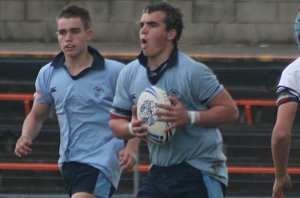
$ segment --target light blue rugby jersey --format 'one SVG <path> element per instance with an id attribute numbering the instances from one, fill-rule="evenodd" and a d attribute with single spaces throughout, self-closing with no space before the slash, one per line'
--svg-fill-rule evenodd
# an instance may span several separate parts
<path id="1" fill-rule="evenodd" d="M 66 69 L 64 55 L 62 52 L 56 56 L 52 62 L 44 66 L 40 71 L 37 77 L 36 84 L 36 90 L 42 93 L 43 97 L 36 97 L 35 100 L 40 103 L 44 103 L 53 106 L 58 118 L 60 130 L 59 166 L 68 161 L 74 161 L 88 164 L 101 170 L 116 188 L 120 177 L 120 170 L 118 152 L 124 148 L 124 142 L 114 137 L 109 125 L 109 113 L 115 92 L 116 82 L 121 69 L 125 66 L 120 62 L 105 59 L 94 49 L 89 46 L 89 52 L 93 55 L 94 59 L 91 67 L 82 72 L 77 77 L 72 77 Z"/>
<path id="2" fill-rule="evenodd" d="M 152 164 L 163 166 L 167 166 L 180 163 L 185 161 L 194 167 L 208 173 L 226 185 L 228 184 L 228 175 L 225 162 L 226 158 L 222 152 L 223 146 L 223 140 L 220 131 L 214 127 L 203 127 L 192 125 L 188 125 L 177 128 L 176 132 L 171 141 L 163 145 L 152 144 L 148 144 L 150 155 L 149 157 Z M 175 48 L 168 63 L 167 68 L 155 85 L 167 91 L 168 95 L 175 97 L 180 100 L 187 110 L 193 111 L 198 110 L 206 110 L 208 101 L 214 97 L 224 89 L 211 70 L 207 66 L 195 61 Z M 141 64 L 145 58 L 141 52 L 138 60 L 131 62 L 121 71 L 117 85 L 116 93 L 111 111 L 113 115 L 129 118 L 132 105 L 136 104 L 140 93 L 147 87 L 151 86 L 148 76 L 146 67 Z"/>

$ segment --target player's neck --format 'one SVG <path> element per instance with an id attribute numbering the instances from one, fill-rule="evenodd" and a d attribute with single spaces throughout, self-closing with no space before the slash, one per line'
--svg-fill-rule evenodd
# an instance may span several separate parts
<path id="1" fill-rule="evenodd" d="M 66 58 L 66 64 L 68 69 L 71 74 L 75 76 L 85 69 L 89 67 L 91 67 L 93 61 L 93 57 L 90 53 L 86 52 L 88 53 L 83 53 L 83 54 L 77 57 L 70 57 Z"/>
<path id="2" fill-rule="evenodd" d="M 156 69 L 162 64 L 168 60 L 171 54 L 173 49 L 174 49 L 174 45 L 172 48 L 168 48 L 159 54 L 155 56 L 149 57 L 148 58 L 148 66 L 150 70 L 150 71 L 154 71 Z"/>

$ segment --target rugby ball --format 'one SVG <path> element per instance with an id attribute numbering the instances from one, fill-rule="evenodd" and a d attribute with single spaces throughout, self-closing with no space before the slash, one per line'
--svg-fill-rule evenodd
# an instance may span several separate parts
<path id="1" fill-rule="evenodd" d="M 170 126 L 170 124 L 171 123 L 158 121 L 159 117 L 155 114 L 160 108 L 156 105 L 159 104 L 171 104 L 167 96 L 167 93 L 163 90 L 155 86 L 151 86 L 151 87 L 145 89 L 140 95 L 137 102 L 137 117 L 138 119 L 143 121 L 145 126 L 147 127 L 148 137 L 147 137 L 150 142 L 157 144 L 162 144 L 166 143 L 170 141 L 174 134 L 176 129 L 173 129 L 169 131 L 165 131 L 166 128 Z"/>

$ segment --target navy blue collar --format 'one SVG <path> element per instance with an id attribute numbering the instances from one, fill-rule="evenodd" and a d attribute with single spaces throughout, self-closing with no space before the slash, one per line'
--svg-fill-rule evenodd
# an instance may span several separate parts
<path id="1" fill-rule="evenodd" d="M 61 51 L 53 60 L 51 64 L 51 66 L 55 67 L 56 68 L 63 67 L 68 72 L 72 79 L 76 80 L 82 77 L 87 73 L 92 70 L 104 69 L 105 65 L 104 64 L 104 57 L 95 49 L 89 46 L 88 48 L 88 52 L 93 56 L 93 62 L 91 66 L 92 67 L 89 67 L 80 72 L 78 75 L 74 76 L 70 74 L 65 64 L 65 57 L 63 52 Z"/>
<path id="2" fill-rule="evenodd" d="M 171 67 L 177 64 L 178 56 L 178 48 L 175 46 L 170 55 L 169 59 L 167 61 L 167 67 Z M 147 68 L 148 59 L 147 58 L 143 53 L 142 50 L 138 56 L 139 63 L 143 66 Z"/>
<path id="3" fill-rule="evenodd" d="M 104 68 L 104 57 L 95 49 L 89 46 L 88 47 L 88 52 L 93 56 L 93 60 L 94 59 L 91 67 L 94 68 Z M 57 55 L 56 55 L 51 64 L 51 66 L 56 67 L 63 67 L 65 63 L 65 57 L 63 52 L 62 51 Z"/>
<path id="4" fill-rule="evenodd" d="M 153 71 L 150 71 L 149 67 L 147 65 L 148 60 L 146 56 L 144 55 L 142 51 L 141 52 L 138 56 L 139 63 L 146 68 L 147 72 L 147 76 L 152 85 L 156 84 L 161 77 L 167 69 L 172 67 L 176 65 L 178 61 L 178 48 L 175 46 L 170 55 L 169 59 L 162 63 L 158 68 Z"/>

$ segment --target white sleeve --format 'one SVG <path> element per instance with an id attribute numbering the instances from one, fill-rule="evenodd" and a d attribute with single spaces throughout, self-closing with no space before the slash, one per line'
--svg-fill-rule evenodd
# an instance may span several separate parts
<path id="1" fill-rule="evenodd" d="M 296 59 L 296 60 L 286 67 L 282 73 L 278 86 L 281 87 L 286 87 L 295 91 L 299 96 L 300 94 L 300 58 Z"/>

